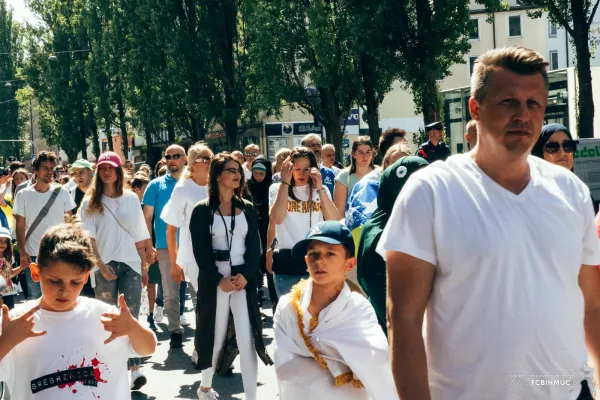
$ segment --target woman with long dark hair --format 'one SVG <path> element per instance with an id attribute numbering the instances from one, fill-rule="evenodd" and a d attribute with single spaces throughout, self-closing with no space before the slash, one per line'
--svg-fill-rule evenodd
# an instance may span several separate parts
<path id="1" fill-rule="evenodd" d="M 340 214 L 344 215 L 348 198 L 355 184 L 366 175 L 375 169 L 374 163 L 374 158 L 376 154 L 375 148 L 368 136 L 362 136 L 352 143 L 351 166 L 342 170 L 335 178 L 334 203 Z"/>
<path id="2" fill-rule="evenodd" d="M 260 235 L 262 251 L 260 263 L 261 273 L 267 275 L 267 279 L 270 299 L 273 304 L 278 300 L 273 281 L 273 276 L 266 270 L 267 235 L 269 224 L 269 189 L 272 183 L 272 179 L 271 164 L 268 159 L 263 156 L 258 156 L 253 162 L 251 168 L 252 175 L 251 179 L 247 180 L 248 198 L 254 205 L 256 209 L 258 217 L 258 227 Z M 262 285 L 259 284 L 259 304 L 262 304 Z"/>
<path id="3" fill-rule="evenodd" d="M 146 250 L 151 250 L 150 237 L 138 197 L 134 192 L 125 188 L 125 174 L 121 165 L 121 159 L 116 153 L 106 152 L 101 155 L 97 164 L 97 170 L 90 187 L 79 209 L 80 218 L 84 228 L 91 240 L 96 257 L 99 261 L 90 277 L 97 299 L 116 306 L 121 293 L 124 294 L 125 300 L 133 316 L 137 319 L 140 311 L 142 285 L 147 285 L 148 277 L 146 266 Z M 138 390 L 148 381 L 139 368 L 141 360 L 133 357 L 128 363 L 131 374 L 131 390 Z"/>
<path id="4" fill-rule="evenodd" d="M 281 172 L 281 182 L 271 185 L 269 196 L 271 224 L 275 224 L 275 243 L 268 246 L 272 249 L 274 280 L 276 290 L 279 297 L 288 293 L 295 284 L 308 275 L 304 259 L 292 257 L 291 250 L 294 245 L 305 238 L 307 232 L 318 223 L 325 220 L 335 220 L 339 219 L 338 211 L 333 203 L 328 189 L 323 185 L 321 173 L 314 153 L 308 147 L 295 147 L 289 158 L 284 161 Z"/>
<path id="5" fill-rule="evenodd" d="M 256 400 L 257 376 L 257 354 L 266 365 L 272 364 L 262 339 L 262 325 L 256 290 L 259 273 L 260 250 L 260 240 L 256 210 L 250 202 L 242 199 L 244 188 L 244 173 L 241 165 L 231 154 L 223 153 L 213 158 L 210 166 L 208 198 L 195 205 L 190 221 L 190 230 L 194 256 L 199 269 L 197 301 L 195 346 L 198 354 L 197 368 L 202 370 L 201 385 L 197 393 L 200 400 L 214 400 L 219 396 L 212 387 L 212 379 L 221 356 L 226 357 L 222 352 L 227 334 L 230 310 L 233 315 L 236 339 L 239 350 L 245 399 Z"/>

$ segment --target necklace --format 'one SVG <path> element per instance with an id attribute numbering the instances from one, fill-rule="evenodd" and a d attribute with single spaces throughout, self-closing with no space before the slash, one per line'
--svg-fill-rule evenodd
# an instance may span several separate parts
<path id="1" fill-rule="evenodd" d="M 302 295 L 302 291 L 306 286 L 306 280 L 302 280 L 293 287 L 290 296 L 290 301 L 297 314 L 298 325 L 300 333 L 307 348 L 320 366 L 324 369 L 328 369 L 327 363 L 314 347 L 312 344 L 310 336 L 305 333 L 304 324 L 304 312 L 300 305 L 300 299 Z M 359 389 L 364 387 L 361 381 L 355 378 L 351 370 L 335 377 L 336 388 L 348 383 L 352 383 L 353 387 Z M 318 325 L 318 315 L 312 317 L 309 324 L 309 333 L 312 333 Z M 332 299 L 332 303 L 339 295 L 343 287 L 343 281 L 336 294 Z"/>

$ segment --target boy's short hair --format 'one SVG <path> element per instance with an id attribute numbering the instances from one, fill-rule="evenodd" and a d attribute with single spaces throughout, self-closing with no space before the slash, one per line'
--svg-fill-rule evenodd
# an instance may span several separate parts
<path id="1" fill-rule="evenodd" d="M 55 262 L 63 262 L 71 265 L 83 272 L 89 272 L 95 265 L 97 261 L 94 255 L 91 241 L 82 228 L 80 223 L 76 222 L 71 222 L 58 225 L 48 230 L 43 236 L 41 240 L 37 261 L 38 268 L 41 270 Z"/>

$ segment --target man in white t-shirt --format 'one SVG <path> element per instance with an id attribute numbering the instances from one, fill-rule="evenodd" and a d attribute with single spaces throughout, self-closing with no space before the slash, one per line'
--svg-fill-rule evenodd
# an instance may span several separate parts
<path id="1" fill-rule="evenodd" d="M 519 399 L 589 399 L 594 370 L 587 365 L 587 350 L 596 362 L 600 347 L 600 243 L 596 233 L 589 189 L 572 172 L 529 155 L 540 134 L 548 97 L 547 62 L 534 51 L 518 47 L 491 50 L 479 57 L 474 68 L 469 106 L 472 118 L 476 121 L 479 135 L 477 147 L 469 153 L 452 156 L 444 162 L 436 162 L 412 175 L 397 200 L 378 247 L 381 254 L 387 256 L 389 336 L 392 352 L 392 365 L 398 393 L 403 400 L 478 399 L 494 400 Z M 422 334 L 423 317 L 426 310 L 426 332 Z"/>
<path id="2" fill-rule="evenodd" d="M 34 282 L 28 267 L 30 263 L 35 261 L 39 248 L 39 244 L 43 235 L 48 228 L 63 223 L 66 215 L 71 215 L 71 210 L 75 209 L 75 204 L 68 191 L 58 185 L 52 185 L 54 170 L 56 163 L 56 156 L 51 152 L 43 151 L 37 154 L 32 164 L 32 169 L 37 178 L 35 184 L 24 188 L 17 193 L 13 211 L 16 223 L 17 241 L 19 249 L 21 266 L 27 267 L 26 276 L 27 284 L 31 298 L 39 298 L 41 294 L 39 282 Z M 53 195 L 56 196 L 48 212 L 36 226 L 31 227 Z"/>
<path id="3" fill-rule="evenodd" d="M 244 170 L 245 180 L 248 180 L 252 178 L 252 163 L 258 156 L 262 154 L 259 146 L 255 144 L 250 144 L 245 147 L 244 155 L 245 159 L 245 163 L 242 164 L 243 170 Z"/>

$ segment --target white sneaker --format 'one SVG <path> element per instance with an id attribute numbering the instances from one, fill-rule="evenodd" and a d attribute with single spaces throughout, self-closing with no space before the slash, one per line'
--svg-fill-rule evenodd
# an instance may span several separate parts
<path id="1" fill-rule="evenodd" d="M 185 327 L 190 325 L 189 321 L 186 319 L 185 315 L 181 315 L 180 318 L 180 325 Z"/>
<path id="2" fill-rule="evenodd" d="M 147 382 L 147 379 L 143 373 L 141 368 L 138 369 L 134 371 L 131 371 L 131 383 L 130 388 L 132 391 L 136 391 L 141 389 Z"/>
<path id="3" fill-rule="evenodd" d="M 196 350 L 194 348 L 193 354 L 192 352 L 191 360 L 193 364 L 197 364 L 198 362 L 198 354 Z"/>
<path id="4" fill-rule="evenodd" d="M 208 392 L 204 392 L 199 388 L 197 392 L 198 399 L 201 400 L 215 400 L 219 398 L 219 397 L 218 393 L 211 388 Z"/>
<path id="5" fill-rule="evenodd" d="M 161 323 L 164 317 L 164 308 L 159 306 L 155 306 L 154 313 L 154 321 L 158 323 Z"/>

